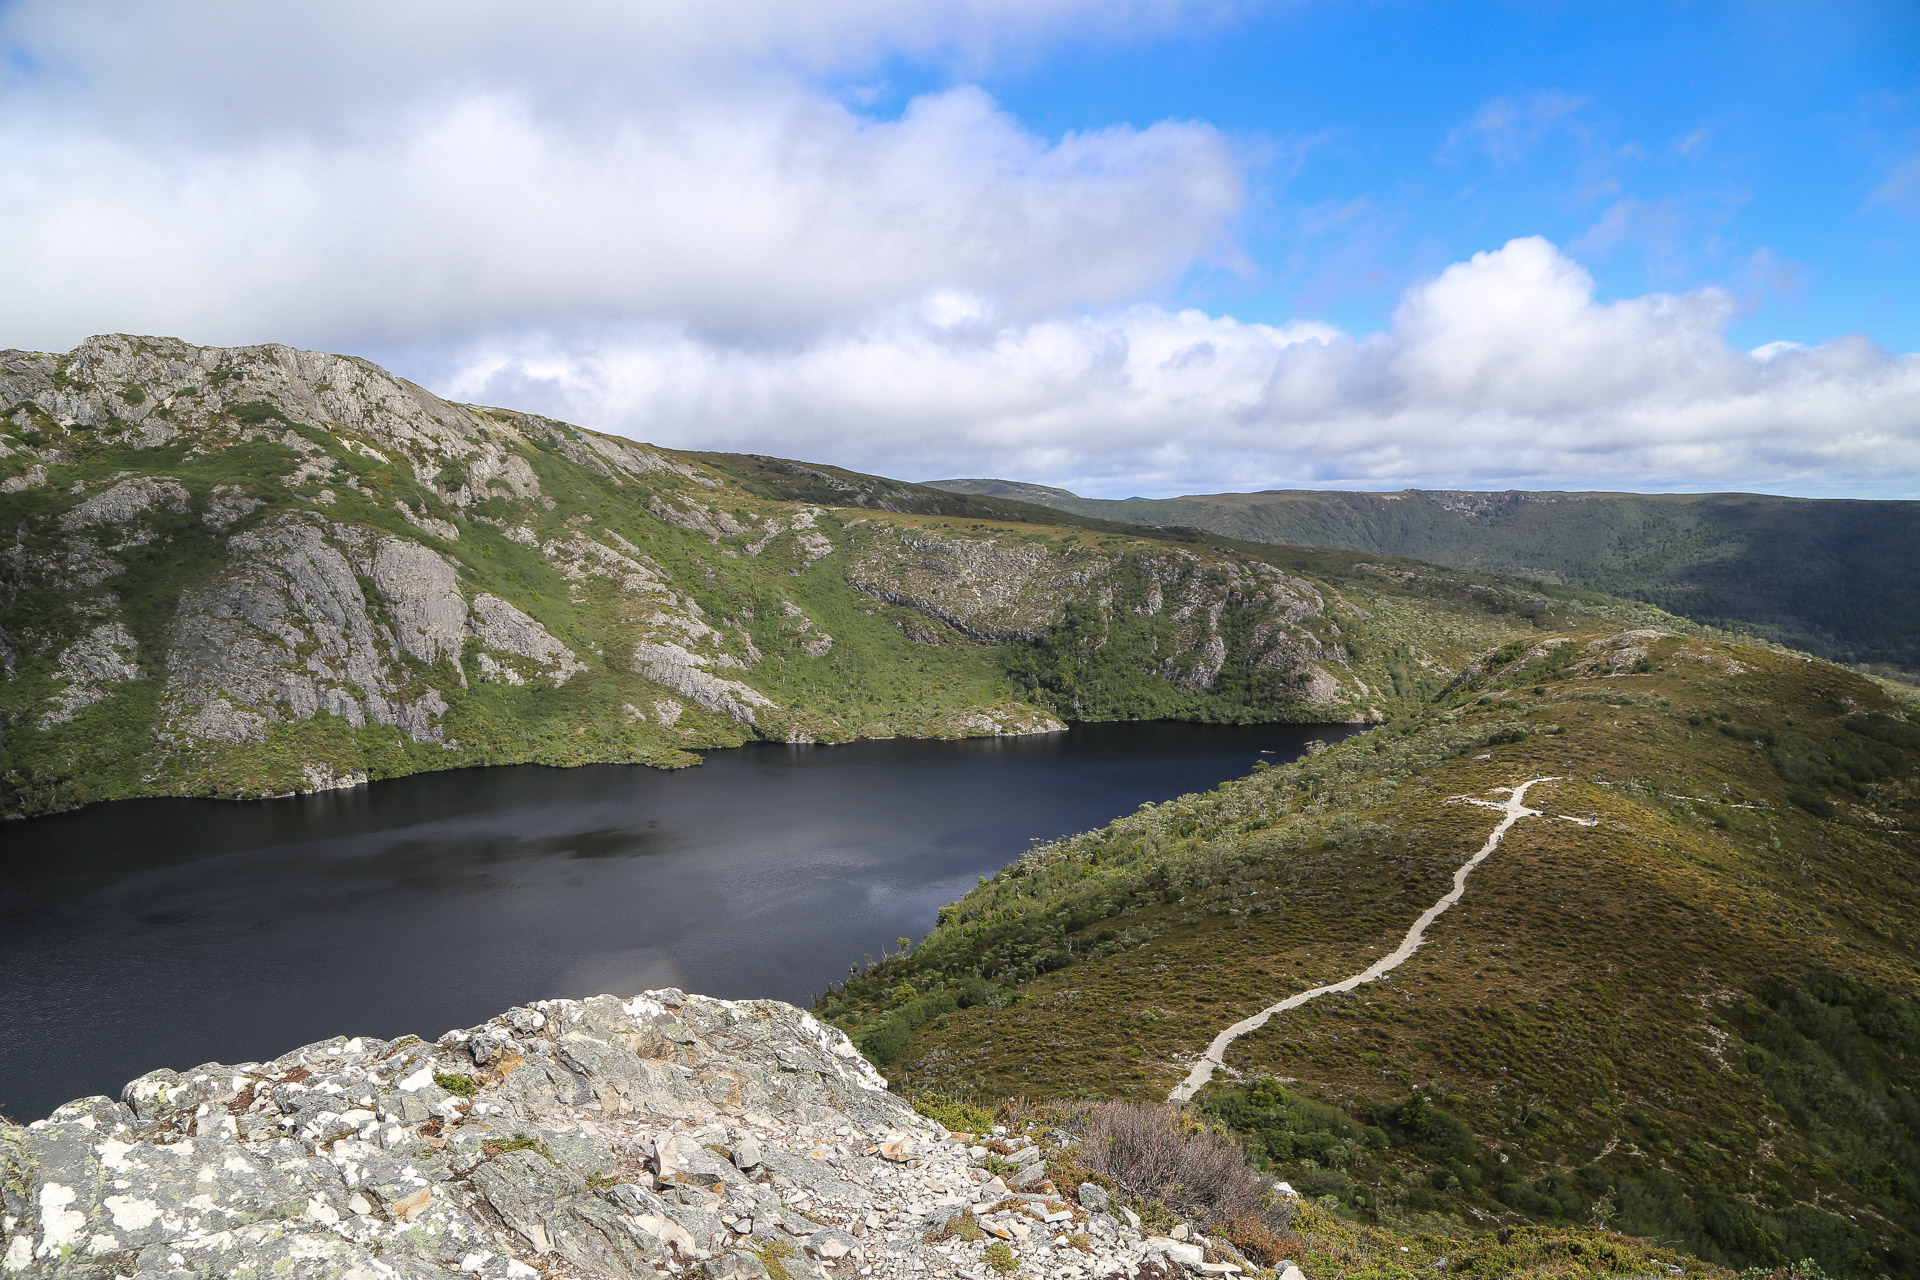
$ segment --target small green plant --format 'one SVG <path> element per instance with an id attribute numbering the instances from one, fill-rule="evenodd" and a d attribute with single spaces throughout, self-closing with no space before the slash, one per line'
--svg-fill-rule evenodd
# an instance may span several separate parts
<path id="1" fill-rule="evenodd" d="M 988 1132 L 993 1124 L 993 1115 L 987 1110 L 944 1093 L 928 1092 L 913 1098 L 914 1109 L 919 1113 L 943 1125 L 950 1131 L 980 1134 Z"/>
<path id="2" fill-rule="evenodd" d="M 776 1238 L 767 1241 L 757 1253 L 771 1280 L 790 1280 L 791 1273 L 784 1264 L 784 1260 L 794 1256 L 793 1248 L 787 1241 Z"/>
<path id="3" fill-rule="evenodd" d="M 956 1238 L 969 1242 L 976 1242 L 984 1238 L 985 1233 L 971 1212 L 963 1211 L 948 1220 L 944 1227 L 928 1236 L 929 1243 L 944 1238 Z"/>
<path id="4" fill-rule="evenodd" d="M 248 425 L 256 425 L 271 420 L 277 420 L 284 423 L 291 423 L 285 414 L 275 406 L 265 401 L 250 401 L 229 406 L 228 413 L 238 422 Z"/>
<path id="5" fill-rule="evenodd" d="M 479 1090 L 479 1085 L 472 1077 L 458 1074 L 435 1073 L 433 1078 L 435 1084 L 449 1093 L 463 1097 L 474 1097 Z"/>
<path id="6" fill-rule="evenodd" d="M 1017 1270 L 1018 1262 L 1006 1242 L 996 1241 L 987 1247 L 984 1257 L 987 1265 L 997 1272 L 1005 1274 Z"/>
<path id="7" fill-rule="evenodd" d="M 528 1150 L 536 1152 L 550 1163 L 556 1163 L 545 1143 L 528 1135 L 523 1134 L 510 1139 L 482 1143 L 482 1153 L 489 1157 L 495 1157 L 518 1151 Z"/>

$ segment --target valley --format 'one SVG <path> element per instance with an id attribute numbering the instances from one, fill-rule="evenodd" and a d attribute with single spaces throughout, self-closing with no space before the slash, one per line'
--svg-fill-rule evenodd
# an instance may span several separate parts
<path id="1" fill-rule="evenodd" d="M 368 796 L 362 785 L 444 773 L 450 794 L 487 785 L 487 765 L 693 767 L 716 748 L 1051 741 L 1071 723 L 1339 726 L 1297 759 L 1246 761 L 1177 787 L 1140 788 L 1045 834 L 1002 832 L 924 903 L 932 928 L 807 989 L 826 1044 L 853 1045 L 922 1113 L 961 1131 L 1082 1124 L 1092 1106 L 1185 1101 L 1184 1133 L 1211 1134 L 1302 1195 L 1276 1253 L 1323 1277 L 1630 1275 L 1687 1254 L 1692 1275 L 1809 1263 L 1834 1277 L 1920 1276 L 1920 790 L 1920 702 L 1908 685 L 1784 646 L 1890 670 L 1906 666 L 1903 513 L 1886 504 L 1807 540 L 1773 507 L 1612 495 L 1494 496 L 1468 512 L 1445 495 L 1328 496 L 1398 503 L 1394 536 L 1346 537 L 1379 513 L 1281 521 L 1258 502 L 1147 510 L 978 481 L 957 492 L 772 456 L 667 450 L 515 410 L 452 403 L 351 356 L 106 335 L 67 353 L 0 352 L 0 802 L 8 833 L 139 803 Z M 541 837 L 510 834 L 479 857 L 382 845 L 364 863 L 399 879 L 363 896 L 397 901 L 417 879 L 505 883 Z M 651 838 L 625 814 L 559 852 L 583 860 Z M 480 1016 L 526 993 L 479 976 L 454 1018 Z M 540 926 L 559 938 L 589 905 L 573 897 Z M 639 963 L 567 982 L 653 983 Z M 1884 546 L 1885 590 L 1860 589 L 1877 562 L 1846 547 Z M 1797 545 L 1825 547 L 1802 574 L 1774 570 Z M 416 974 L 453 961 L 429 948 L 394 966 Z M 411 1112 L 402 1145 L 442 1140 Z M 556 883 L 611 884 L 553 861 Z M 475 1089 L 507 1086 L 488 1058 Z M 631 882 L 590 907 L 620 909 Z"/>

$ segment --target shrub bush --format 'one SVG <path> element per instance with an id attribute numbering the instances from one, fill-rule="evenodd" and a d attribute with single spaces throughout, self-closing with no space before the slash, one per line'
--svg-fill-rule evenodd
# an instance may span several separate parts
<path id="1" fill-rule="evenodd" d="M 1137 1200 L 1159 1200 L 1169 1208 L 1204 1225 L 1222 1224 L 1241 1217 L 1258 1214 L 1269 1195 L 1269 1182 L 1248 1167 L 1243 1149 L 1219 1129 L 1204 1123 L 1188 1110 L 1118 1101 L 1085 1105 L 1072 1116 L 1071 1125 L 1082 1137 L 1082 1161 L 1092 1172 L 1105 1176 Z"/>
<path id="2" fill-rule="evenodd" d="M 1423 1093 L 1416 1091 L 1405 1102 L 1379 1107 L 1374 1113 L 1373 1120 L 1390 1135 L 1396 1145 L 1411 1146 L 1426 1158 L 1443 1163 L 1466 1163 L 1473 1158 L 1475 1147 L 1472 1131 L 1463 1121 L 1431 1104 Z"/>

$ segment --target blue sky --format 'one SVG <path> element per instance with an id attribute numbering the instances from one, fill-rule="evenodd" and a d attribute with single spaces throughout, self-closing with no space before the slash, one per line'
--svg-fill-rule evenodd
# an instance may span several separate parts
<path id="1" fill-rule="evenodd" d="M 94 331 L 166 333 L 210 344 L 278 342 L 365 354 L 447 396 L 532 409 L 667 445 L 806 457 L 907 478 L 1000 474 L 1108 496 L 1279 487 L 1745 489 L 1822 496 L 1914 496 L 1920 465 L 1920 5 L 1884 3 L 1420 3 L 1409 0 L 847 0 L 339 0 L 320 8 L 228 0 L 0 0 L 0 346 L 64 350 Z"/>
<path id="2" fill-rule="evenodd" d="M 1253 194 L 1237 235 L 1253 274 L 1198 270 L 1183 281 L 1176 299 L 1268 322 L 1309 314 L 1363 332 L 1382 326 L 1407 283 L 1514 237 L 1540 235 L 1572 249 L 1612 297 L 1722 283 L 1750 307 L 1731 331 L 1734 342 L 1815 341 L 1857 331 L 1899 350 L 1920 349 L 1920 173 L 1888 191 L 1920 144 L 1920 4 L 1396 3 L 1279 4 L 1150 39 L 1079 41 L 978 78 L 1003 105 L 1043 134 L 1192 117 L 1225 129 L 1248 157 Z M 931 77 L 900 68 L 898 86 L 926 87 Z"/>

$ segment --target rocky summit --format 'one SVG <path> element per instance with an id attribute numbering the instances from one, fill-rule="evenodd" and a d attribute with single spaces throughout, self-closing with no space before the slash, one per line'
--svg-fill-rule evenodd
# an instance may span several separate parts
<path id="1" fill-rule="evenodd" d="M 1007 1271 L 1066 1278 L 1253 1271 L 1224 1243 L 1145 1235 L 1138 1219 L 1093 1187 L 1055 1188 L 1038 1143 L 997 1144 L 1019 1171 L 1001 1176 L 978 1166 L 1000 1157 L 914 1112 L 836 1030 L 779 1001 L 727 1001 L 660 989 L 631 998 L 539 1001 L 435 1041 L 334 1038 L 262 1063 L 155 1071 L 128 1084 L 119 1100 L 83 1098 L 24 1128 L 0 1122 L 0 1274 L 9 1277 L 471 1277 L 981 1277 Z"/>

